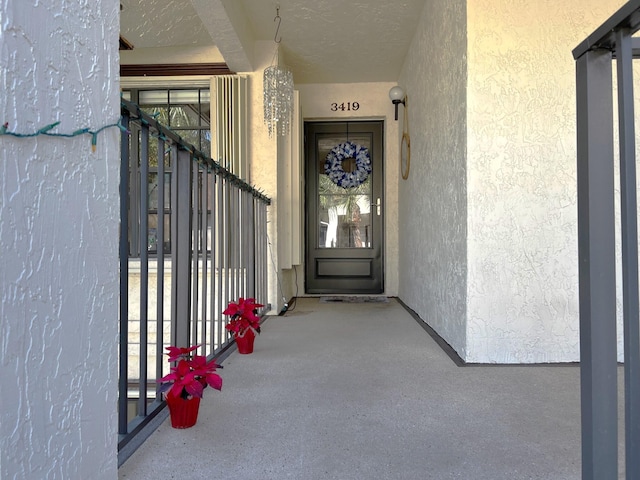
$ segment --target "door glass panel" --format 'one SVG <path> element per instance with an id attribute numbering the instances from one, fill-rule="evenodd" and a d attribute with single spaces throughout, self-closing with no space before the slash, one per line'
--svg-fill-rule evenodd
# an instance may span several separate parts
<path id="1" fill-rule="evenodd" d="M 318 156 L 318 248 L 372 248 L 372 214 L 376 214 L 376 208 L 372 206 L 372 181 L 371 174 L 359 185 L 347 188 L 337 185 L 325 172 L 325 163 L 327 156 L 332 149 L 348 140 L 367 149 L 371 156 L 371 136 L 367 134 L 353 134 L 348 137 L 344 135 L 336 135 L 319 137 L 317 146 Z M 348 158 L 341 161 L 342 169 L 348 174 L 356 170 L 356 161 L 352 158 Z"/>

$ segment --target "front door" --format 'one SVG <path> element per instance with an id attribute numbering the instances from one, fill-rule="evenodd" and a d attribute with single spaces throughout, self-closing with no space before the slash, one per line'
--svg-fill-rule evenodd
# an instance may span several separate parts
<path id="1" fill-rule="evenodd" d="M 361 121 L 347 122 L 305 122 L 306 201 L 306 264 L 305 277 L 307 293 L 352 293 L 369 294 L 382 293 L 384 289 L 383 280 L 383 122 Z"/>

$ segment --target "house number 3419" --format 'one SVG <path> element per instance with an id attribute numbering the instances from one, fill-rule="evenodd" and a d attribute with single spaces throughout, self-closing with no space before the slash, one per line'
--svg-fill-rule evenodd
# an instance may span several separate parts
<path id="1" fill-rule="evenodd" d="M 341 103 L 331 103 L 331 111 L 354 111 L 359 110 L 360 106 L 359 102 L 343 102 Z"/>

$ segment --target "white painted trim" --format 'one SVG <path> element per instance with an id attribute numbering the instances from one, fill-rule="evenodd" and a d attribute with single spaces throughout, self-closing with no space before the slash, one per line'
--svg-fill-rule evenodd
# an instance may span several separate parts
<path id="1" fill-rule="evenodd" d="M 138 88 L 183 88 L 187 87 L 202 88 L 210 88 L 211 84 L 212 76 L 204 75 L 198 76 L 161 76 L 147 77 L 143 76 L 139 77 L 120 77 L 120 85 L 121 89 Z"/>

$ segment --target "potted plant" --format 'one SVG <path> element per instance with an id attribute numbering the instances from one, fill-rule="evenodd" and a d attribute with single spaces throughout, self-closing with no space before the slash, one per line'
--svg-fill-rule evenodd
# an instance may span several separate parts
<path id="1" fill-rule="evenodd" d="M 239 354 L 249 354 L 253 352 L 253 347 L 256 334 L 260 334 L 260 329 L 258 309 L 264 305 L 256 303 L 254 298 L 249 298 L 245 299 L 241 297 L 237 303 L 230 302 L 227 307 L 223 312 L 224 315 L 230 315 L 231 319 L 225 328 L 232 333 L 237 345 Z"/>
<path id="2" fill-rule="evenodd" d="M 160 391 L 167 402 L 173 428 L 190 428 L 196 423 L 199 409 L 200 399 L 202 398 L 204 389 L 208 386 L 220 391 L 222 387 L 222 379 L 216 372 L 216 368 L 223 368 L 216 364 L 214 360 L 207 361 L 205 356 L 191 354 L 201 346 L 179 347 L 172 346 L 166 347 L 169 362 L 177 362 L 176 366 L 172 366 L 169 374 L 157 381 L 162 384 Z"/>

